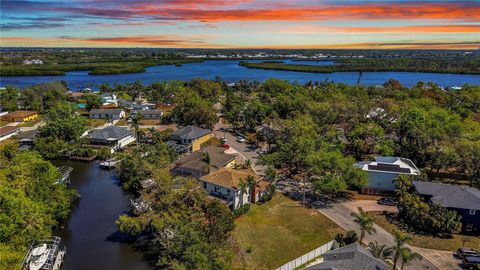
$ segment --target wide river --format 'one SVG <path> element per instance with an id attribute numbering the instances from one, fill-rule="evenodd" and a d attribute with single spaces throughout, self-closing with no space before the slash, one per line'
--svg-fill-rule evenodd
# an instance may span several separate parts
<path id="1" fill-rule="evenodd" d="M 94 162 L 68 161 L 58 161 L 54 164 L 74 167 L 71 176 L 71 186 L 81 194 L 79 202 L 73 205 L 70 217 L 65 223 L 63 228 L 55 233 L 62 238 L 67 250 L 63 270 L 104 270 L 108 269 L 123 270 L 142 270 L 150 268 L 143 259 L 143 255 L 130 244 L 121 242 L 115 222 L 120 214 L 127 213 L 130 209 L 130 195 L 123 191 L 115 174 L 111 171 L 100 169 L 98 164 Z"/>
<path id="2" fill-rule="evenodd" d="M 310 81 L 321 81 L 328 80 L 340 83 L 356 84 L 359 78 L 360 72 L 339 72 L 326 74 L 271 70 L 249 69 L 238 65 L 239 60 L 210 60 L 199 63 L 184 64 L 180 67 L 173 65 L 168 65 L 149 67 L 142 73 L 107 75 L 90 75 L 85 71 L 67 72 L 65 76 L 30 76 L 4 77 L 0 78 L 0 86 L 13 85 L 22 88 L 35 84 L 60 80 L 65 80 L 73 91 L 87 87 L 94 87 L 99 84 L 104 83 L 114 84 L 132 82 L 141 79 L 146 85 L 155 81 L 174 80 L 189 80 L 196 78 L 213 79 L 217 76 L 228 82 L 235 82 L 241 80 L 254 80 L 263 81 L 270 78 L 276 78 L 303 83 Z M 396 79 L 406 86 L 414 86 L 418 81 L 433 82 L 445 87 L 460 86 L 464 84 L 480 84 L 480 75 L 452 74 L 409 72 L 363 72 L 359 82 L 364 85 L 381 85 L 390 78 Z M 333 64 L 333 62 L 326 61 L 314 62 L 285 60 L 286 63 L 308 64 L 317 65 Z"/>

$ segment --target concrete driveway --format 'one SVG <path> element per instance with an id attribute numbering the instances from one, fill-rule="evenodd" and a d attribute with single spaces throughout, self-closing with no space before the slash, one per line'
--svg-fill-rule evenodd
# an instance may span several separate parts
<path id="1" fill-rule="evenodd" d="M 455 270 L 464 269 L 461 265 L 461 261 L 460 259 L 455 257 L 453 252 L 449 251 L 444 251 L 436 250 L 421 248 L 416 247 L 418 253 L 419 252 L 423 256 L 432 262 L 440 269 L 448 269 Z"/>
<path id="2" fill-rule="evenodd" d="M 374 200 L 354 200 L 356 201 L 351 201 L 343 203 L 345 206 L 353 211 L 356 211 L 360 206 L 364 211 L 368 212 L 372 211 L 379 212 L 390 212 L 397 213 L 399 209 L 395 206 L 380 205 Z"/>
<path id="3" fill-rule="evenodd" d="M 264 167 L 258 164 L 259 158 L 258 149 L 251 149 L 249 144 L 243 143 L 237 141 L 237 135 L 229 132 L 223 131 L 224 129 L 230 127 L 218 122 L 215 126 L 213 131 L 214 135 L 218 138 L 225 137 L 227 140 L 226 144 L 233 148 L 241 154 L 244 158 L 249 159 L 252 163 L 257 174 L 262 174 Z"/>

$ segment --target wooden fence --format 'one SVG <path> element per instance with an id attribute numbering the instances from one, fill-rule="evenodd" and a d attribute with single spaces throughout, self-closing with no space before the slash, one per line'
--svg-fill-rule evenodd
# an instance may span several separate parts
<path id="1" fill-rule="evenodd" d="M 277 270 L 292 270 L 306 263 L 311 261 L 330 250 L 334 248 L 338 247 L 337 241 L 333 240 L 313 250 L 308 253 L 301 256 L 287 263 L 276 269 Z"/>

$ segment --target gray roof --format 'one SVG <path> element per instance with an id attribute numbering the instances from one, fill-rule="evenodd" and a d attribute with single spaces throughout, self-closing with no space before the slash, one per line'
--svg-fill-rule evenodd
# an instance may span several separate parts
<path id="1" fill-rule="evenodd" d="M 95 114 L 107 114 L 111 115 L 118 114 L 118 115 L 124 110 L 120 109 L 91 109 L 89 113 L 90 115 Z"/>
<path id="2" fill-rule="evenodd" d="M 177 137 L 181 139 L 191 139 L 193 140 L 208 134 L 212 132 L 210 130 L 197 127 L 193 126 L 186 126 L 186 127 L 179 129 L 175 131 L 171 134 L 173 137 Z"/>
<path id="3" fill-rule="evenodd" d="M 96 129 L 91 131 L 87 136 L 88 138 L 96 140 L 117 140 L 121 139 L 130 135 L 133 135 L 131 131 L 126 127 L 112 126 L 108 126 L 108 127 L 101 129 Z"/>
<path id="4" fill-rule="evenodd" d="M 351 270 L 355 269 L 370 270 L 388 270 L 391 268 L 386 263 L 379 259 L 375 258 L 363 247 L 357 243 L 355 243 L 330 251 L 326 252 L 323 256 L 325 261 L 321 263 L 312 266 L 304 269 L 313 270 Z"/>
<path id="5" fill-rule="evenodd" d="M 19 134 L 18 137 L 21 140 L 31 140 L 35 139 L 36 135 L 39 133 L 39 129 L 34 129 L 32 130 L 24 131 Z"/>
<path id="6" fill-rule="evenodd" d="M 152 110 L 141 110 L 137 112 L 141 115 L 156 115 L 158 114 L 162 115 L 163 113 L 163 111 L 161 110 L 156 109 Z"/>
<path id="7" fill-rule="evenodd" d="M 441 205 L 448 208 L 471 209 L 480 210 L 480 192 L 478 189 L 471 187 L 438 183 L 427 182 L 421 181 L 414 181 L 413 184 L 418 192 L 422 195 L 427 195 L 432 196 L 431 201 L 433 203 Z"/>

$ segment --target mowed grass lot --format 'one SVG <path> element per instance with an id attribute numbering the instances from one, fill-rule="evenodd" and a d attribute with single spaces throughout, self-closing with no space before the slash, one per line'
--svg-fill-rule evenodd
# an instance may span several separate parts
<path id="1" fill-rule="evenodd" d="M 465 240 L 465 246 L 470 248 L 479 249 L 480 245 L 480 237 L 459 235 L 452 235 L 452 238 L 442 238 L 426 235 L 422 235 L 414 234 L 406 233 L 414 239 L 409 242 L 410 245 L 422 248 L 434 249 L 441 250 L 450 251 L 454 251 L 461 247 L 464 240 Z M 368 214 L 374 217 L 375 223 L 382 227 L 388 231 L 392 233 L 394 229 L 399 229 L 396 225 L 388 221 L 385 215 L 375 212 L 368 212 Z"/>
<path id="2" fill-rule="evenodd" d="M 236 242 L 238 254 L 235 256 L 236 262 L 236 267 L 248 269 L 274 269 L 334 239 L 336 234 L 345 231 L 332 221 L 314 209 L 308 209 L 301 207 L 299 203 L 287 197 L 277 193 L 272 200 L 262 205 L 256 205 L 245 215 L 236 220 L 236 227 L 233 233 L 233 236 Z"/>

